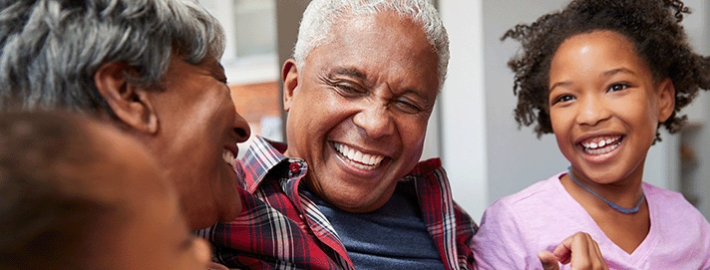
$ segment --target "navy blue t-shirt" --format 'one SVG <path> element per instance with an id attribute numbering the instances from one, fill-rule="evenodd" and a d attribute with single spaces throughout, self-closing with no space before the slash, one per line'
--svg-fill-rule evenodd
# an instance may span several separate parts
<path id="1" fill-rule="evenodd" d="M 368 213 L 353 213 L 342 211 L 306 190 L 305 194 L 315 202 L 318 208 L 330 222 L 341 239 L 356 269 L 445 269 L 439 253 L 424 224 L 413 184 L 409 183 L 399 183 L 391 199 L 379 209 Z"/>

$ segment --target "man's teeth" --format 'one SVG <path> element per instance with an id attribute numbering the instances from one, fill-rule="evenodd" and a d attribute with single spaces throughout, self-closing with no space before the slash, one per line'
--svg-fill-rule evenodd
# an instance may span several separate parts
<path id="1" fill-rule="evenodd" d="M 236 159 L 233 153 L 227 149 L 224 149 L 223 152 L 222 156 L 225 162 L 227 163 L 234 168 L 236 168 Z"/>
<path id="2" fill-rule="evenodd" d="M 607 153 L 615 149 L 620 144 L 621 140 L 621 136 L 616 137 L 600 138 L 591 139 L 582 143 L 584 151 L 588 153 L 593 155 L 597 155 Z"/>
<path id="3" fill-rule="evenodd" d="M 359 151 L 342 144 L 334 143 L 334 147 L 342 156 L 347 158 L 347 161 L 352 165 L 361 169 L 373 169 L 380 164 L 384 157 L 384 156 L 365 154 Z"/>

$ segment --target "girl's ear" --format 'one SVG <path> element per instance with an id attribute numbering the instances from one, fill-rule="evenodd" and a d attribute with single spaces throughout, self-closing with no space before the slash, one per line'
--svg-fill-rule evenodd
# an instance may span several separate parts
<path id="1" fill-rule="evenodd" d="M 673 83 L 670 78 L 666 78 L 659 86 L 657 95 L 659 99 L 659 108 L 658 121 L 661 123 L 666 121 L 672 114 L 674 110 L 675 104 L 675 91 Z"/>

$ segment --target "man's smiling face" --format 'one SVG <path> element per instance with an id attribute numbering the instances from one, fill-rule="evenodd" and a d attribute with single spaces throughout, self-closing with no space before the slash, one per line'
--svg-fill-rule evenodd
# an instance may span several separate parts
<path id="1" fill-rule="evenodd" d="M 288 149 L 286 155 L 305 159 L 309 167 L 305 182 L 319 196 L 342 210 L 353 212 L 367 212 L 380 208 L 391 196 L 398 180 L 412 170 L 420 158 L 428 120 L 439 89 L 438 57 L 421 28 L 411 20 L 388 14 L 378 14 L 369 16 L 347 17 L 333 24 L 331 38 L 310 52 L 301 70 L 297 70 L 295 63 L 291 60 L 284 65 L 284 105 L 289 114 L 287 125 Z"/>

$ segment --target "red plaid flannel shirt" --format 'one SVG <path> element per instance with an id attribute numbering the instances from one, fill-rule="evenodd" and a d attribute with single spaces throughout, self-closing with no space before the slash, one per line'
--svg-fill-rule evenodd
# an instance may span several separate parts
<path id="1" fill-rule="evenodd" d="M 266 269 L 355 269 L 337 234 L 328 221 L 312 201 L 301 193 L 299 184 L 308 169 L 306 161 L 286 157 L 281 154 L 287 149 L 285 145 L 268 142 L 258 136 L 238 164 L 237 173 L 243 176 L 240 188 L 245 210 L 233 222 L 216 224 L 210 228 L 196 233 L 212 242 L 215 249 L 215 260 L 231 268 Z M 470 248 L 471 240 L 478 228 L 469 215 L 453 202 L 449 184 L 439 159 L 432 159 L 420 163 L 400 181 L 411 181 L 415 185 L 424 221 L 447 269 L 473 269 L 473 256 Z"/>

